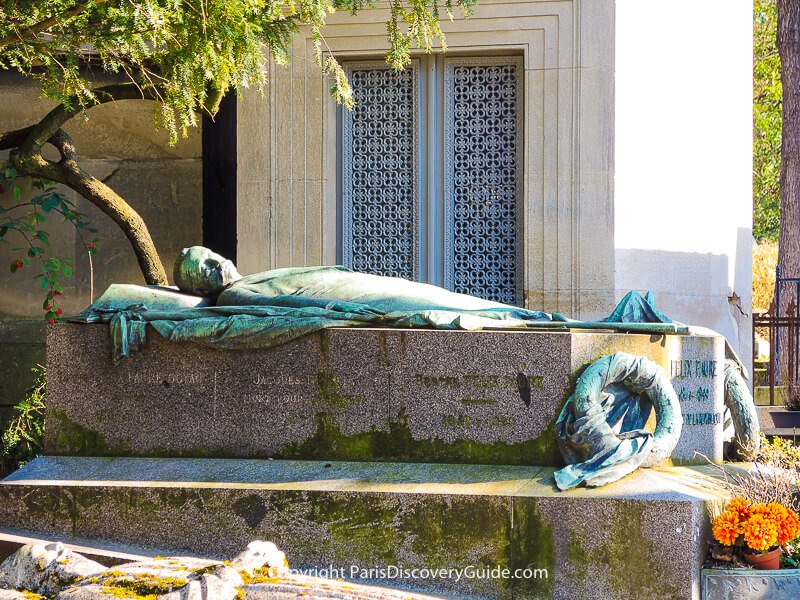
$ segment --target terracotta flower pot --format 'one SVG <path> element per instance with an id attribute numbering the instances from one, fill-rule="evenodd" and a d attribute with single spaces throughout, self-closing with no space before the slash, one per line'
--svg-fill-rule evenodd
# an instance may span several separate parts
<path id="1" fill-rule="evenodd" d="M 777 547 L 765 553 L 755 553 L 753 554 L 743 553 L 744 559 L 756 569 L 761 570 L 776 570 L 780 568 L 780 560 L 781 552 L 780 547 Z"/>

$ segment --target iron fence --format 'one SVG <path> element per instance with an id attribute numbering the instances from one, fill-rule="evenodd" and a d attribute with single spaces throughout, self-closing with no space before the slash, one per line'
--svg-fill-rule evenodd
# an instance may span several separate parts
<path id="1" fill-rule="evenodd" d="M 785 401 L 800 404 L 800 342 L 800 278 L 782 278 L 778 267 L 776 275 L 776 290 L 775 299 L 769 311 L 765 313 L 753 313 L 753 348 L 755 349 L 755 340 L 756 330 L 766 331 L 770 349 L 766 378 L 769 388 L 770 405 L 775 406 L 776 387 L 785 387 L 786 391 Z"/>

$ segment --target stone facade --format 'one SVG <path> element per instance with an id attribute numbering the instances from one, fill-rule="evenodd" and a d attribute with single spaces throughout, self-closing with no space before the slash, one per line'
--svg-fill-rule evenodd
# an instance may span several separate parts
<path id="1" fill-rule="evenodd" d="M 524 150 L 522 160 L 523 282 L 524 302 L 527 307 L 561 312 L 579 319 L 608 314 L 614 305 L 614 285 L 613 205 L 614 2 L 610 0 L 579 1 L 575 0 L 525 2 L 514 0 L 487 0 L 478 4 L 472 17 L 445 23 L 449 57 L 479 53 L 523 56 L 524 71 Z M 331 264 L 337 261 L 337 122 L 339 111 L 328 93 L 329 84 L 314 63 L 309 32 L 302 32 L 295 40 L 291 65 L 271 68 L 271 86 L 267 98 L 246 92 L 239 104 L 239 263 L 245 272 L 295 265 Z M 381 6 L 356 18 L 343 14 L 332 15 L 325 36 L 328 44 L 341 60 L 379 58 L 386 48 L 385 27 L 389 9 Z"/>
<path id="2" fill-rule="evenodd" d="M 171 548 L 174 553 L 198 552 L 223 557 L 237 551 L 250 540 L 269 537 L 284 551 L 292 567 L 341 570 L 334 576 L 408 588 L 447 598 L 583 600 L 700 600 L 700 569 L 706 553 L 709 507 L 725 498 L 717 482 L 700 467 L 644 469 L 605 487 L 557 492 L 552 482 L 552 469 L 523 466 L 359 463 L 314 461 L 41 457 L 0 483 L 0 520 L 10 526 L 66 538 L 103 539 L 125 544 Z M 438 570 L 471 567 L 473 576 L 420 576 L 391 573 L 390 568 Z M 506 570 L 509 576 L 491 575 L 492 570 Z"/>
<path id="3" fill-rule="evenodd" d="M 660 308 L 674 319 L 722 332 L 747 364 L 750 356 L 751 243 L 750 124 L 751 6 L 715 0 L 690 3 L 695 18 L 687 21 L 683 5 L 633 0 L 485 0 L 477 4 L 473 17 L 444 23 L 450 57 L 497 55 L 522 57 L 525 72 L 522 174 L 522 283 L 525 306 L 585 319 L 605 316 L 629 289 L 654 290 Z M 238 106 L 239 131 L 238 242 L 241 267 L 247 272 L 287 266 L 336 263 L 341 232 L 339 199 L 341 110 L 328 95 L 329 84 L 314 63 L 307 31 L 295 40 L 291 65 L 271 68 L 272 85 L 266 98 L 245 92 Z M 379 59 L 385 50 L 385 7 L 356 16 L 333 15 L 325 34 L 328 44 L 342 61 Z M 674 31 L 704 39 L 703 51 L 714 56 L 716 76 L 696 76 L 696 51 L 674 52 Z M 730 26 L 709 30 L 707 23 L 722 9 Z"/>

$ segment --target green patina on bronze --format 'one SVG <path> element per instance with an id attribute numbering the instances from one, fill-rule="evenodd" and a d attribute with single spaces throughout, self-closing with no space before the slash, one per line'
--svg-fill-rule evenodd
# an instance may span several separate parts
<path id="1" fill-rule="evenodd" d="M 145 329 L 148 324 L 164 339 L 175 342 L 193 342 L 221 349 L 248 349 L 273 347 L 307 334 L 336 326 L 367 326 L 456 330 L 497 329 L 518 329 L 567 330 L 572 328 L 667 333 L 688 332 L 686 327 L 672 322 L 653 307 L 652 302 L 631 291 L 607 321 L 587 322 L 572 321 L 561 315 L 529 310 L 452 292 L 442 288 L 396 277 L 384 277 L 331 266 L 283 268 L 241 277 L 231 262 L 205 248 L 193 247 L 184 250 L 175 265 L 175 280 L 182 293 L 162 289 L 153 300 L 142 302 L 149 294 L 147 287 L 138 292 L 119 287 L 110 289 L 78 317 L 79 322 L 110 322 L 113 361 L 117 362 L 146 343 Z M 187 307 L 191 297 L 213 298 L 214 306 Z"/>
<path id="2" fill-rule="evenodd" d="M 495 442 L 485 443 L 463 439 L 449 442 L 439 439 L 415 439 L 404 414 L 401 409 L 397 419 L 388 422 L 385 430 L 376 429 L 352 434 L 344 434 L 332 414 L 321 412 L 315 415 L 315 430 L 312 436 L 302 442 L 288 444 L 274 457 L 290 459 L 351 460 L 355 461 L 384 460 L 416 462 L 432 462 L 489 464 L 563 466 L 553 432 L 555 418 L 542 433 L 534 439 L 518 443 Z"/>

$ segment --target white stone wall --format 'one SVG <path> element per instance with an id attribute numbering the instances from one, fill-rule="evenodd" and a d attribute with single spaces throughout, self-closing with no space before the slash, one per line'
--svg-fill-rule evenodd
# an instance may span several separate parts
<path id="1" fill-rule="evenodd" d="M 727 337 L 746 361 L 751 356 L 752 134 L 752 3 L 748 0 L 670 0 L 666 1 L 616 0 L 615 163 L 614 239 L 615 251 L 615 283 L 617 299 L 630 289 L 653 290 L 660 308 L 678 321 L 711 327 Z"/>

